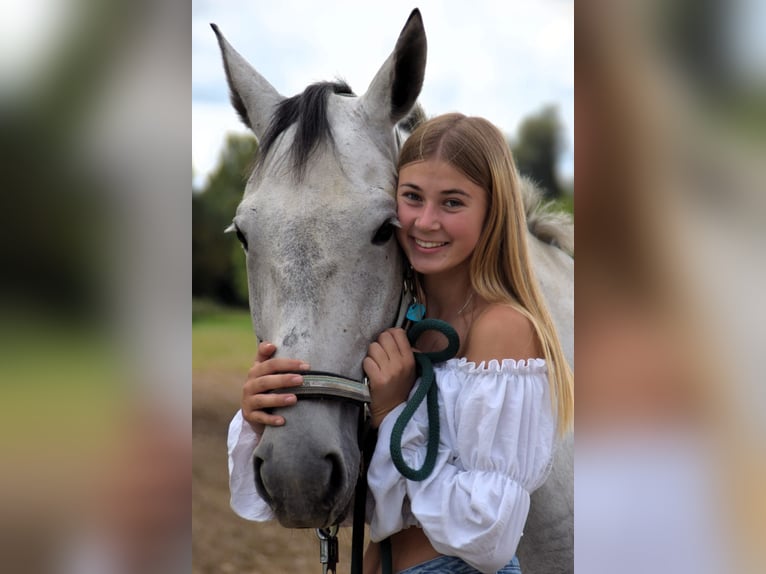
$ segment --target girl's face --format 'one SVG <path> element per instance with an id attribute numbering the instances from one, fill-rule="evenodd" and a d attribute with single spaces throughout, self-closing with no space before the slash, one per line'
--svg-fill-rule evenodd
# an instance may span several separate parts
<path id="1" fill-rule="evenodd" d="M 487 194 L 485 190 L 473 182 L 451 165 L 441 160 L 425 160 L 407 164 L 400 169 L 397 190 L 397 208 L 401 228 L 397 230 L 397 238 L 414 269 L 425 275 L 451 274 L 455 270 L 468 269 L 470 258 L 479 239 L 487 211 Z"/>

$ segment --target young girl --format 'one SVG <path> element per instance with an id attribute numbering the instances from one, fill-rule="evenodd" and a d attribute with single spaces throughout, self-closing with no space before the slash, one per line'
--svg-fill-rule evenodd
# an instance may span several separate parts
<path id="1" fill-rule="evenodd" d="M 419 126 L 405 143 L 399 159 L 396 195 L 399 223 L 397 238 L 412 267 L 419 300 L 426 306 L 426 317 L 443 320 L 453 326 L 460 336 L 459 357 L 434 366 L 438 388 L 441 434 L 435 469 L 423 482 L 406 480 L 394 467 L 389 450 L 392 428 L 416 382 L 414 355 L 403 329 L 388 329 L 371 345 L 363 365 L 370 382 L 372 426 L 378 429 L 378 443 L 368 471 L 368 484 L 375 506 L 370 527 L 371 543 L 365 555 L 365 574 L 380 572 L 380 541 L 390 537 L 394 571 L 410 574 L 434 572 L 469 573 L 520 572 L 515 554 L 529 509 L 530 493 L 544 482 L 551 464 L 556 433 L 565 434 L 573 423 L 573 378 L 531 268 L 526 243 L 526 223 L 516 170 L 505 137 L 493 124 L 481 118 L 446 113 Z M 262 409 L 284 405 L 290 395 L 265 395 L 269 381 L 257 366 L 274 353 L 275 346 L 262 344 L 243 394 L 243 417 L 260 433 L 264 424 L 282 424 L 281 418 L 270 415 Z M 425 402 L 415 413 L 402 438 L 402 455 L 411 468 L 422 467 L 428 428 Z M 440 335 L 427 331 L 417 342 L 418 351 L 436 351 L 446 346 Z"/>

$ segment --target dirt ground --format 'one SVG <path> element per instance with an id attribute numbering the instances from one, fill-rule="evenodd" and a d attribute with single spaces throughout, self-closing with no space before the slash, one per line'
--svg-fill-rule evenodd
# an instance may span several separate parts
<path id="1" fill-rule="evenodd" d="M 192 502 L 193 574 L 241 574 L 322 573 L 319 561 L 319 545 L 313 530 L 285 529 L 275 522 L 261 523 L 247 521 L 238 517 L 229 507 L 226 440 L 228 424 L 238 405 L 243 374 L 227 373 L 193 375 L 193 497 Z M 339 556 L 338 573 L 349 574 L 351 529 L 342 529 L 339 535 Z"/>

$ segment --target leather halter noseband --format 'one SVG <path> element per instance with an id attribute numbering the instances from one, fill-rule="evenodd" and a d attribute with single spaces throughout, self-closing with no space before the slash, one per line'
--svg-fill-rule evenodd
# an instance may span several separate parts
<path id="1" fill-rule="evenodd" d="M 361 381 L 333 373 L 321 371 L 296 371 L 295 374 L 303 375 L 303 383 L 299 386 L 276 389 L 269 392 L 298 395 L 298 398 L 313 398 L 332 397 L 349 400 L 363 405 L 370 403 L 370 398 L 368 382 L 366 376 Z M 409 307 L 411 303 L 411 292 L 406 283 L 400 296 L 399 312 L 394 325 L 404 325 Z"/>
<path id="2" fill-rule="evenodd" d="M 294 394 L 301 398 L 319 398 L 328 396 L 364 404 L 370 403 L 370 394 L 366 376 L 362 382 L 335 374 L 319 371 L 296 371 L 295 374 L 302 375 L 303 379 L 302 385 L 294 387 L 275 389 L 271 392 L 283 394 Z"/>

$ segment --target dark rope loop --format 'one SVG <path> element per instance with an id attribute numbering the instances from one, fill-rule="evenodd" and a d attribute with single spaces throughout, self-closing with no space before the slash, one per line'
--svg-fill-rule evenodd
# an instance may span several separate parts
<path id="1" fill-rule="evenodd" d="M 413 346 L 422 333 L 429 330 L 434 330 L 443 334 L 447 339 L 447 347 L 440 351 L 425 353 L 415 352 L 417 372 L 421 379 L 420 383 L 412 397 L 406 404 L 404 409 L 395 422 L 391 435 L 390 452 L 395 467 L 405 478 L 415 481 L 422 481 L 430 475 L 435 465 L 438 448 L 440 431 L 437 390 L 433 367 L 434 362 L 443 362 L 455 356 L 459 348 L 459 337 L 454 328 L 445 322 L 434 319 L 424 319 L 413 324 L 408 334 L 408 339 Z M 420 469 L 413 469 L 405 462 L 402 453 L 402 437 L 405 428 L 424 399 L 427 398 L 428 432 L 425 461 Z"/>
<path id="2" fill-rule="evenodd" d="M 460 343 L 458 334 L 454 328 L 446 322 L 435 319 L 424 319 L 413 324 L 408 331 L 408 338 L 411 345 L 414 345 L 420 336 L 425 332 L 429 330 L 434 330 L 443 334 L 447 339 L 447 346 L 444 350 L 428 353 L 421 353 L 429 358 L 432 363 L 437 363 L 446 361 L 454 357 L 458 352 Z"/>

